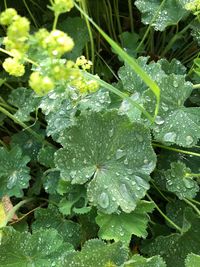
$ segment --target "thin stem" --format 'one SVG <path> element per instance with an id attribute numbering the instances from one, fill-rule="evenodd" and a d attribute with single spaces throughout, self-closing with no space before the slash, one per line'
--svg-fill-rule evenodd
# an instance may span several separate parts
<path id="1" fill-rule="evenodd" d="M 145 40 L 148 35 L 151 28 L 151 26 L 157 17 L 160 11 L 166 0 L 163 0 L 162 2 L 156 11 L 155 14 L 150 22 L 150 23 L 142 39 L 136 49 L 137 52 L 141 47 Z"/>
<path id="2" fill-rule="evenodd" d="M 187 173 L 186 172 L 185 177 L 192 177 L 196 178 L 200 177 L 200 173 Z"/>
<path id="3" fill-rule="evenodd" d="M 165 146 L 160 144 L 154 143 L 152 143 L 153 147 L 157 147 L 162 148 L 168 150 L 174 151 L 176 152 L 190 155 L 200 157 L 200 154 L 195 152 L 182 150 L 181 149 L 177 149 L 172 147 Z"/>
<path id="4" fill-rule="evenodd" d="M 167 202 L 171 202 L 161 191 L 154 182 L 153 180 L 149 181 L 152 183 L 153 187 L 155 187 L 155 188 L 159 193 Z"/>
<path id="5" fill-rule="evenodd" d="M 5 227 L 8 223 L 11 219 L 12 220 L 13 217 L 16 212 L 20 207 L 29 202 L 34 200 L 34 198 L 30 198 L 30 199 L 23 200 L 21 201 L 11 209 L 8 213 L 6 217 L 6 219 L 2 226 L 3 227 Z"/>
<path id="6" fill-rule="evenodd" d="M 120 17 L 119 10 L 118 0 L 115 0 L 114 3 L 114 7 L 116 18 L 117 23 L 118 27 L 119 34 L 123 33 L 122 32 L 122 29 L 120 21 Z"/>
<path id="7" fill-rule="evenodd" d="M 152 202 L 154 203 L 155 207 L 158 211 L 163 217 L 166 221 L 167 221 L 177 230 L 181 233 L 182 233 L 182 229 L 177 225 L 167 216 L 166 216 L 158 206 L 148 194 L 146 194 L 147 198 Z"/>
<path id="8" fill-rule="evenodd" d="M 92 73 L 94 73 L 94 69 L 95 55 L 95 51 L 94 40 L 92 30 L 89 22 L 86 16 L 85 19 L 85 20 L 87 27 L 90 40 L 91 50 L 91 60 L 93 64 L 91 70 L 92 68 Z M 88 14 L 87 3 L 86 5 L 86 0 L 84 0 L 80 3 L 82 3 L 82 7 L 85 13 Z"/>
<path id="9" fill-rule="evenodd" d="M 26 0 L 23 0 L 23 2 L 30 16 L 33 21 L 33 23 L 34 23 L 36 28 L 38 28 L 38 25 L 33 15 L 26 2 Z"/>
<path id="10" fill-rule="evenodd" d="M 195 84 L 194 86 L 193 84 L 193 89 L 200 89 L 200 84 Z"/>
<path id="11" fill-rule="evenodd" d="M 185 198 L 183 198 L 184 201 L 194 209 L 199 216 L 200 216 L 200 210 L 192 203 L 191 202 L 191 201 Z"/>
<path id="12" fill-rule="evenodd" d="M 40 65 L 30 59 L 26 57 L 24 59 L 25 61 L 30 63 L 38 67 Z M 12 57 L 14 57 L 14 55 L 10 52 L 2 48 L 0 48 L 0 51 Z"/>
<path id="13" fill-rule="evenodd" d="M 133 19 L 132 4 L 132 0 L 128 0 L 129 15 L 130 21 L 131 31 L 133 34 L 134 30 L 134 24 Z"/>
<path id="14" fill-rule="evenodd" d="M 4 0 L 4 5 L 6 10 L 7 8 L 7 2 L 8 1 Z"/>
<path id="15" fill-rule="evenodd" d="M 56 29 L 59 16 L 59 13 L 55 13 L 53 25 L 53 28 L 51 29 L 55 30 Z"/>
<path id="16" fill-rule="evenodd" d="M 5 109 L 4 108 L 0 106 L 0 112 L 1 112 L 7 116 L 11 119 L 17 124 L 18 124 L 23 128 L 26 130 L 36 138 L 39 142 L 49 144 L 47 145 L 51 145 L 50 143 L 43 139 L 43 137 L 42 137 L 34 131 L 27 125 L 21 121 L 19 120 L 13 115 Z"/>

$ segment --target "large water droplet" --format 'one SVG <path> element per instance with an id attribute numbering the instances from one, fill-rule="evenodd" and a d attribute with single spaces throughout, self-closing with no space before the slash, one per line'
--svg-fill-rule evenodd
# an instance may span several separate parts
<path id="1" fill-rule="evenodd" d="M 165 122 L 163 118 L 159 116 L 157 116 L 155 120 L 155 123 L 159 125 L 163 124 Z"/>
<path id="2" fill-rule="evenodd" d="M 193 143 L 194 139 L 192 138 L 193 137 L 188 135 L 186 138 L 186 143 L 187 145 L 191 145 Z"/>
<path id="3" fill-rule="evenodd" d="M 164 111 L 168 111 L 169 108 L 168 107 L 164 102 L 163 104 L 162 102 L 161 107 Z"/>
<path id="4" fill-rule="evenodd" d="M 163 138 L 164 141 L 169 142 L 175 142 L 176 138 L 176 133 L 174 132 L 169 132 L 165 134 Z"/>
<path id="5" fill-rule="evenodd" d="M 139 142 L 143 142 L 143 140 L 144 140 L 142 135 L 137 133 L 136 132 L 136 137 Z"/>
<path id="6" fill-rule="evenodd" d="M 124 164 L 127 165 L 128 165 L 128 161 L 127 157 L 124 161 Z"/>
<path id="7" fill-rule="evenodd" d="M 193 180 L 190 180 L 186 178 L 184 180 L 185 187 L 189 189 L 193 187 Z"/>
<path id="8" fill-rule="evenodd" d="M 173 86 L 177 88 L 178 86 L 178 82 L 175 80 L 174 79 Z"/>
<path id="9" fill-rule="evenodd" d="M 108 193 L 102 192 L 99 197 L 99 201 L 98 201 L 100 206 L 105 209 L 106 208 L 109 206 L 109 198 L 107 194 Z"/>
<path id="10" fill-rule="evenodd" d="M 117 149 L 116 154 L 116 159 L 118 160 L 124 156 L 126 155 L 125 151 L 121 149 Z"/>

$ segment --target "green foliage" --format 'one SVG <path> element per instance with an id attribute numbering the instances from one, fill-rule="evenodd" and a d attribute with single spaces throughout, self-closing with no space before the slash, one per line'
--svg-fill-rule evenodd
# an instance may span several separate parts
<path id="1" fill-rule="evenodd" d="M 199 0 L 138 0 L 134 1 L 108 0 L 75 1 L 69 0 L 45 0 L 17 1 L 5 0 L 1 7 L 0 20 L 0 60 L 2 67 L 0 74 L 0 221 L 0 267 L 23 267 L 27 266 L 48 267 L 149 267 L 199 267 L 200 243 L 199 245 L 200 203 L 199 185 L 200 181 L 200 74 L 199 39 L 200 9 Z"/>

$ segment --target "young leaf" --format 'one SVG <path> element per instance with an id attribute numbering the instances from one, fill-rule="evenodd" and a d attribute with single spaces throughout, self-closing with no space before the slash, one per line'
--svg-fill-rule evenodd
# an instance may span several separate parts
<path id="1" fill-rule="evenodd" d="M 171 165 L 171 169 L 169 169 L 164 172 L 166 179 L 166 185 L 167 189 L 171 192 L 173 192 L 180 198 L 178 199 L 189 198 L 194 198 L 199 190 L 199 187 L 196 181 L 192 179 L 192 175 L 190 175 L 191 171 L 189 168 L 187 168 L 185 164 L 181 162 L 172 162 Z"/>
<path id="2" fill-rule="evenodd" d="M 146 230 L 148 221 L 148 217 L 147 213 L 152 211 L 154 208 L 154 204 L 150 202 L 144 201 L 140 201 L 142 202 L 139 202 L 134 211 L 128 214 L 122 212 L 119 214 L 107 214 L 99 213 L 96 219 L 97 224 L 100 226 L 99 235 L 102 239 L 108 240 L 112 240 L 124 242 L 127 246 L 129 244 L 132 235 L 136 235 L 136 236 L 145 238 L 147 236 L 147 232 Z"/>
<path id="3" fill-rule="evenodd" d="M 4 196 L 4 195 L 20 197 L 24 195 L 22 189 L 27 188 L 29 185 L 30 176 L 29 173 L 29 167 L 26 166 L 30 159 L 28 156 L 23 156 L 22 154 L 22 150 L 17 146 L 16 146 L 9 151 L 2 147 L 0 147 L 0 163 L 1 161 L 0 170 L 0 179 L 1 177 L 0 186 L 0 197 Z"/>
<path id="4" fill-rule="evenodd" d="M 126 212 L 130 212 L 134 210 L 138 202 L 145 194 L 149 187 L 149 175 L 153 170 L 155 166 L 156 160 L 154 152 L 151 146 L 151 138 L 148 130 L 141 124 L 135 123 L 131 123 L 126 116 L 119 116 L 115 110 L 104 114 L 96 113 L 87 113 L 77 118 L 77 126 L 72 126 L 62 133 L 59 140 L 64 147 L 55 153 L 55 163 L 57 167 L 61 172 L 61 176 L 63 180 L 70 181 L 74 184 L 83 184 L 88 182 L 88 197 L 91 203 L 96 206 L 102 211 L 106 213 L 116 212 L 119 206 Z"/>

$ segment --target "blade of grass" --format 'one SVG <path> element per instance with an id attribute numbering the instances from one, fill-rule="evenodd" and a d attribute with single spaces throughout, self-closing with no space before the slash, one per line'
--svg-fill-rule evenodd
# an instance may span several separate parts
<path id="1" fill-rule="evenodd" d="M 105 39 L 116 52 L 122 59 L 125 62 L 138 74 L 145 83 L 152 91 L 155 94 L 157 101 L 155 109 L 153 123 L 158 113 L 160 101 L 160 89 L 156 82 L 152 80 L 148 74 L 140 67 L 135 59 L 127 54 L 122 48 L 105 33 L 89 16 L 75 3 L 74 3 L 76 7 L 83 15 L 87 17 L 88 21 L 94 26 Z"/>

